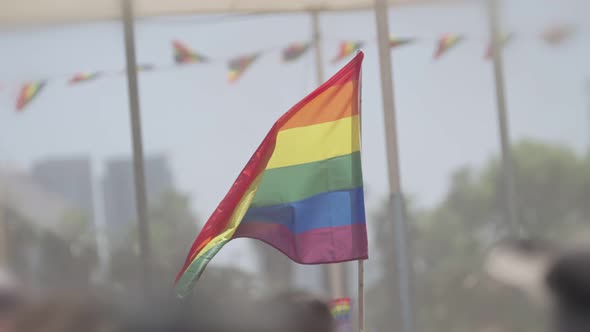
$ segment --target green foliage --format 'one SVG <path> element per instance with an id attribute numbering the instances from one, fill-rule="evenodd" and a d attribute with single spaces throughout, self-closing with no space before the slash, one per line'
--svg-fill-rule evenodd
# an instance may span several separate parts
<path id="1" fill-rule="evenodd" d="M 180 270 L 191 245 L 198 233 L 197 218 L 190 212 L 190 201 L 188 196 L 175 192 L 170 192 L 165 194 L 154 204 L 149 209 L 150 234 L 153 271 L 152 279 L 156 288 L 170 293 L 176 273 Z M 196 287 L 194 297 L 204 296 L 220 304 L 246 298 L 254 287 L 255 280 L 249 274 L 234 268 L 225 268 L 210 266 Z M 126 246 L 121 247 L 112 255 L 111 270 L 113 282 L 122 288 L 128 290 L 138 290 L 142 276 L 140 264 L 137 226 L 135 224 Z"/>
<path id="2" fill-rule="evenodd" d="M 175 274 L 180 267 L 197 233 L 196 218 L 190 213 L 189 197 L 176 192 L 169 192 L 162 195 L 158 201 L 149 207 L 148 216 L 150 231 L 151 259 L 156 279 L 166 279 L 167 285 L 171 284 Z M 112 255 L 111 272 L 114 281 L 127 287 L 133 287 L 138 284 L 141 279 L 139 240 L 137 224 L 133 223 L 127 239 L 122 246 L 118 247 Z"/>
<path id="3" fill-rule="evenodd" d="M 498 158 L 493 158 L 480 171 L 464 167 L 453 174 L 448 193 L 438 206 L 424 211 L 408 208 L 414 266 L 413 285 L 419 331 L 449 331 L 458 332 L 477 331 L 493 327 L 501 327 L 508 331 L 531 331 L 541 328 L 542 322 L 528 306 L 523 304 L 524 298 L 496 285 L 483 274 L 481 266 L 485 253 L 504 227 L 500 171 Z M 524 141 L 513 147 L 516 168 L 517 212 L 520 224 L 528 235 L 557 240 L 584 231 L 583 225 L 590 219 L 590 209 L 587 203 L 590 196 L 590 160 L 578 156 L 566 147 Z M 378 331 L 390 331 L 392 310 L 397 310 L 391 283 L 393 279 L 391 262 L 385 258 L 382 263 L 385 268 L 383 278 L 369 293 L 369 320 Z M 392 254 L 391 223 L 385 206 L 374 218 L 378 244 L 382 253 Z"/>
<path id="4" fill-rule="evenodd" d="M 187 196 L 172 192 L 163 195 L 157 204 L 150 208 L 149 213 L 150 228 L 153 247 L 154 260 L 170 269 L 176 270 L 184 260 L 185 256 L 198 232 L 197 221 L 190 211 L 190 204 Z"/>

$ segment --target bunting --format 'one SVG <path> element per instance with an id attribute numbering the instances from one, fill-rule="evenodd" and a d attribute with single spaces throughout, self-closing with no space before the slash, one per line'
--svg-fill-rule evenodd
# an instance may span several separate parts
<path id="1" fill-rule="evenodd" d="M 138 72 L 147 72 L 152 71 L 156 69 L 156 66 L 152 64 L 140 64 L 136 66 L 137 73 Z M 125 68 L 119 72 L 122 74 L 125 75 L 127 74 L 127 69 Z"/>
<path id="2" fill-rule="evenodd" d="M 137 66 L 137 71 L 140 72 L 144 72 L 151 71 L 155 69 L 155 66 L 152 64 L 141 64 Z"/>
<path id="3" fill-rule="evenodd" d="M 233 82 L 237 81 L 241 76 L 252 64 L 255 60 L 259 57 L 260 53 L 256 53 L 254 54 L 246 55 L 235 58 L 230 60 L 229 64 L 228 81 Z"/>
<path id="4" fill-rule="evenodd" d="M 190 64 L 207 62 L 207 58 L 204 56 L 190 49 L 185 45 L 179 41 L 174 40 L 172 44 L 174 52 L 174 60 L 176 64 Z"/>
<path id="5" fill-rule="evenodd" d="M 38 95 L 41 90 L 43 89 L 47 82 L 43 80 L 29 83 L 23 85 L 20 91 L 17 99 L 16 108 L 17 111 L 21 111 L 31 102 L 34 97 Z"/>
<path id="6" fill-rule="evenodd" d="M 563 43 L 573 36 L 576 31 L 576 26 L 569 24 L 552 25 L 537 35 L 544 41 L 551 46 L 557 46 Z M 171 43 L 174 54 L 173 59 L 175 65 L 194 64 L 214 61 L 205 56 L 190 49 L 183 43 L 174 39 Z M 269 50 L 230 59 L 229 63 L 228 82 L 236 82 L 258 57 Z M 298 41 L 281 48 L 281 62 L 286 63 L 297 61 L 313 46 L 313 41 L 306 42 Z M 78 72 L 67 77 L 67 82 L 71 85 L 95 80 L 100 77 L 121 74 L 126 75 L 126 69 L 116 71 Z M 36 80 L 21 87 L 23 91 L 17 97 L 18 110 L 22 109 L 43 87 L 49 81 L 45 80 Z M 438 40 L 433 57 L 438 59 L 464 39 L 463 35 L 450 33 L 442 35 Z M 335 63 L 344 59 L 360 49 L 365 43 L 364 41 L 347 40 L 340 43 L 337 55 L 331 61 Z M 388 44 L 392 49 L 415 42 L 416 38 L 403 38 L 391 36 Z M 147 63 L 137 65 L 137 72 L 147 72 L 155 70 L 170 68 L 170 65 L 156 65 Z M 501 44 L 503 48 L 513 40 L 514 34 L 503 34 Z M 484 59 L 490 59 L 492 55 L 492 46 L 490 42 L 485 50 Z M 25 87 L 30 93 L 26 99 L 24 92 Z"/>
<path id="7" fill-rule="evenodd" d="M 450 49 L 457 45 L 464 38 L 460 35 L 454 34 L 445 34 L 440 38 L 438 42 L 436 52 L 435 50 L 434 58 L 437 59 L 439 58 Z"/>
<path id="8" fill-rule="evenodd" d="M 312 43 L 306 42 L 295 42 L 286 47 L 282 52 L 282 58 L 283 62 L 289 62 L 294 61 L 298 59 L 310 48 L 311 44 Z"/>
<path id="9" fill-rule="evenodd" d="M 69 83 L 71 84 L 75 84 L 79 83 L 93 80 L 100 76 L 100 72 L 89 73 L 81 72 L 83 73 L 78 73 L 74 75 L 69 79 Z"/>
<path id="10" fill-rule="evenodd" d="M 541 36 L 544 41 L 549 44 L 554 46 L 562 43 L 569 39 L 573 33 L 573 27 L 566 25 L 556 25 L 558 26 L 553 26 L 549 28 L 542 32 Z"/>
<path id="11" fill-rule="evenodd" d="M 342 60 L 351 55 L 362 47 L 364 43 L 361 41 L 342 41 L 339 48 L 339 52 L 336 56 L 332 61 L 332 63 L 336 63 Z"/>
<path id="12" fill-rule="evenodd" d="M 411 43 L 415 40 L 411 38 L 405 38 L 391 37 L 390 40 L 389 44 L 390 48 L 397 48 L 397 47 Z"/>
<path id="13" fill-rule="evenodd" d="M 506 46 L 513 38 L 513 34 L 504 34 L 501 39 L 501 46 L 502 48 Z M 484 56 L 485 59 L 491 59 L 493 55 L 493 43 L 491 40 Z"/>

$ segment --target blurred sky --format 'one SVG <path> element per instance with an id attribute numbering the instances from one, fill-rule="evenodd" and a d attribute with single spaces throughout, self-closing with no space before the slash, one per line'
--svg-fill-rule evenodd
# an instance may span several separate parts
<path id="1" fill-rule="evenodd" d="M 311 36 L 309 15 L 298 14 L 228 18 L 224 16 L 154 19 L 137 22 L 138 62 L 168 66 L 172 64 L 171 39 L 179 39 L 197 51 L 218 60 L 209 64 L 180 67 L 140 74 L 140 86 L 145 153 L 166 153 L 172 162 L 176 185 L 191 195 L 195 210 L 203 220 L 211 213 L 274 121 L 317 85 L 312 51 L 293 64 L 280 64 L 280 48 L 294 41 L 307 41 Z M 487 17 L 481 4 L 390 8 L 391 34 L 403 37 L 421 37 L 420 41 L 394 51 L 394 80 L 399 129 L 402 181 L 405 192 L 420 206 L 431 206 L 443 197 L 452 171 L 463 165 L 481 165 L 499 150 L 491 62 L 483 59 L 488 40 Z M 33 160 L 56 156 L 91 155 L 95 174 L 101 175 L 104 159 L 131 155 L 126 76 L 114 75 L 76 86 L 67 86 L 68 74 L 80 71 L 120 70 L 124 63 L 122 26 L 116 22 L 5 30 L 0 33 L 0 161 L 27 169 Z M 516 0 L 507 2 L 503 9 L 504 29 L 517 35 L 505 49 L 505 70 L 511 134 L 514 141 L 525 137 L 565 143 L 582 152 L 590 142 L 589 96 L 584 90 L 586 79 L 590 78 L 590 25 L 588 19 L 590 4 L 587 0 Z M 331 64 L 340 40 L 351 39 L 366 40 L 363 76 L 363 162 L 369 214 L 387 195 L 385 154 L 374 14 L 368 11 L 321 15 L 326 79 L 345 63 Z M 261 50 L 268 50 L 245 74 L 237 84 L 226 83 L 226 58 Z M 22 80 L 51 78 L 44 91 L 20 115 L 14 112 L 16 96 Z M 560 23 L 576 24 L 578 29 L 572 39 L 557 47 L 549 47 L 537 36 L 546 27 Z M 437 37 L 446 32 L 461 33 L 468 39 L 437 61 L 432 59 Z M 231 243 L 218 260 L 250 262 L 244 245 Z"/>

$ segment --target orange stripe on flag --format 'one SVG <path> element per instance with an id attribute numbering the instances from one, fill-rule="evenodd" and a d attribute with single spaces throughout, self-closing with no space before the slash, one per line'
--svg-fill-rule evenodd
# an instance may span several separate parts
<path id="1" fill-rule="evenodd" d="M 293 128 L 302 127 L 334 121 L 353 116 L 358 114 L 358 98 L 357 89 L 358 81 L 355 79 L 331 87 L 327 89 L 307 104 L 279 129 L 284 130 Z"/>

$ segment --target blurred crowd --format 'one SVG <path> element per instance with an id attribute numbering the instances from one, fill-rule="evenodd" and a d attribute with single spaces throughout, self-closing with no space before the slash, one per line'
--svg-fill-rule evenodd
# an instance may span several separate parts
<path id="1" fill-rule="evenodd" d="M 92 294 L 79 291 L 60 291 L 49 293 L 32 293 L 8 273 L 0 270 L 0 332 L 201 332 L 336 332 L 336 325 L 328 303 L 321 298 L 308 293 L 295 291 L 284 292 L 271 296 L 243 300 L 237 295 L 234 302 L 226 302 L 221 306 L 215 304 L 215 293 L 194 293 L 192 297 L 180 299 L 173 296 L 172 292 L 165 291 L 156 297 L 156 291 L 131 295 Z M 529 296 L 531 305 L 540 304 L 539 308 L 546 309 L 545 317 L 551 320 L 548 331 L 565 332 L 590 332 L 590 251 L 587 246 L 560 247 L 540 241 L 519 240 L 502 242 L 491 251 L 486 262 L 486 271 L 492 278 L 510 288 Z"/>
<path id="2" fill-rule="evenodd" d="M 151 296 L 144 294 L 135 298 L 131 297 L 120 298 L 106 297 L 99 294 L 83 294 L 79 292 L 60 292 L 41 294 L 28 294 L 9 275 L 2 273 L 0 277 L 0 332 L 140 332 L 190 332 L 194 331 L 231 332 L 299 331 L 322 332 L 334 331 L 334 322 L 329 308 L 326 302 L 319 298 L 303 292 L 286 292 L 267 298 L 258 299 L 248 305 L 227 305 L 223 309 L 206 306 L 209 299 L 179 299 L 172 296 Z"/>

